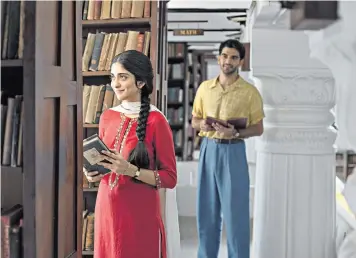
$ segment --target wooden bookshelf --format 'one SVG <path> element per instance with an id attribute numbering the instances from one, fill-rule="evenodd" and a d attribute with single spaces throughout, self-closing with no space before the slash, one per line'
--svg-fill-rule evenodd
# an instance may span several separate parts
<path id="1" fill-rule="evenodd" d="M 81 75 L 80 70 L 81 56 L 77 48 L 81 38 L 80 5 L 75 1 L 44 2 L 38 1 L 2 1 L 2 10 L 1 23 L 7 31 L 7 44 L 2 37 L 1 84 L 2 126 L 7 134 L 2 141 L 1 172 L 1 206 L 2 212 L 17 204 L 23 205 L 22 228 L 18 237 L 20 253 L 11 253 L 10 257 L 42 258 L 55 257 L 77 257 L 79 243 L 76 232 L 81 228 L 81 218 L 77 214 L 82 210 L 81 181 L 77 173 L 82 155 L 82 149 L 76 145 L 82 141 L 82 128 L 77 118 L 81 116 Z M 12 99 L 17 95 L 21 95 L 23 104 L 17 113 L 11 112 Z M 11 154 L 18 159 L 9 160 L 4 155 L 4 148 L 11 149 Z M 19 122 L 7 123 L 10 116 Z M 16 144 L 21 147 L 14 153 Z M 7 105 L 7 112 L 2 111 Z M 15 132 L 22 127 L 22 131 Z"/>
<path id="2" fill-rule="evenodd" d="M 116 33 L 116 43 L 110 43 L 105 53 L 105 35 L 100 52 L 100 57 L 104 54 L 110 55 L 110 48 L 115 47 L 116 54 L 128 49 L 133 49 L 127 44 L 127 40 L 123 43 L 126 46 L 117 52 L 116 48 L 122 39 L 120 39 L 126 32 L 126 37 L 132 31 L 139 32 L 139 35 L 143 35 L 143 47 L 141 51 L 150 57 L 153 67 L 155 76 L 153 85 L 155 87 L 151 96 L 151 103 L 155 105 L 163 111 L 164 101 L 166 95 L 165 90 L 166 84 L 164 66 L 166 56 L 157 54 L 158 53 L 164 53 L 165 49 L 164 43 L 166 36 L 166 20 L 165 18 L 167 10 L 166 3 L 157 1 L 148 1 L 151 10 L 148 12 L 144 10 L 141 18 L 101 19 L 93 19 L 89 15 L 85 16 L 83 11 L 82 20 L 83 50 L 82 49 L 83 60 L 85 60 L 85 50 L 89 37 L 89 33 L 96 34 L 102 32 L 113 35 Z M 89 63 L 88 67 L 82 67 L 83 85 L 83 94 L 85 94 L 87 85 L 91 87 L 97 87 L 107 84 L 102 102 L 94 103 L 97 105 L 96 114 L 97 120 L 91 118 L 94 117 L 87 113 L 89 109 L 89 103 L 87 108 L 84 108 L 85 104 L 83 101 L 83 121 L 82 125 L 84 138 L 88 137 L 98 132 L 98 125 L 101 114 L 105 109 L 120 104 L 112 92 L 107 94 L 112 94 L 110 105 L 106 105 L 103 110 L 104 103 L 109 103 L 110 98 L 106 98 L 106 94 L 110 89 L 110 66 L 107 65 L 103 70 L 103 66 L 99 70 L 100 64 L 97 69 L 90 69 L 92 54 L 89 59 Z M 95 208 L 96 196 L 99 184 L 88 183 L 83 176 L 82 193 L 83 191 L 83 211 L 95 212 Z M 79 257 L 92 257 L 94 253 L 93 246 L 86 245 L 82 249 Z M 147 34 L 146 32 L 150 32 L 149 47 L 147 53 L 145 49 Z M 82 1 L 82 10 L 85 11 L 86 1 Z M 76 234 L 82 236 L 82 229 Z M 134 49 L 139 49 L 137 41 Z M 111 59 L 108 56 L 106 62 Z M 82 168 L 79 172 L 82 174 Z M 82 210 L 79 214 L 82 215 Z"/>
<path id="3" fill-rule="evenodd" d="M 351 175 L 356 167 L 356 154 L 354 151 L 348 150 L 338 150 L 336 154 L 336 175 L 338 176 L 341 181 L 346 182 L 347 179 L 349 175 Z"/>
<path id="4" fill-rule="evenodd" d="M 199 150 L 200 146 L 200 138 L 197 131 L 191 127 L 192 117 L 192 110 L 196 92 L 201 83 L 205 80 L 207 80 L 207 66 L 205 58 L 206 52 L 204 51 L 194 50 L 190 52 L 191 58 L 191 64 L 190 69 L 192 74 L 191 79 L 189 90 L 189 95 L 188 99 L 189 99 L 188 105 L 189 109 L 188 118 L 189 123 L 188 134 L 189 134 L 188 139 L 188 160 L 194 160 L 194 152 Z"/>
<path id="5" fill-rule="evenodd" d="M 96 27 L 100 28 L 107 27 L 127 26 L 132 27 L 132 25 L 135 25 L 140 27 L 145 26 L 150 27 L 151 23 L 151 18 L 128 18 L 124 19 L 118 19 L 98 20 L 83 20 L 82 22 L 83 28 Z"/>

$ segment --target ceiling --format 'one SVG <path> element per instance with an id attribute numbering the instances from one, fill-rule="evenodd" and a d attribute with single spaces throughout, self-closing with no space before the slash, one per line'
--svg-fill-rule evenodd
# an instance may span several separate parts
<path id="1" fill-rule="evenodd" d="M 188 42 L 192 49 L 208 49 L 215 50 L 221 41 L 231 38 L 239 38 L 239 34 L 244 30 L 246 17 L 246 11 L 250 6 L 253 1 L 240 1 L 194 0 L 170 0 L 168 3 L 168 42 Z M 200 36 L 173 36 L 173 29 L 204 29 L 204 35 Z"/>

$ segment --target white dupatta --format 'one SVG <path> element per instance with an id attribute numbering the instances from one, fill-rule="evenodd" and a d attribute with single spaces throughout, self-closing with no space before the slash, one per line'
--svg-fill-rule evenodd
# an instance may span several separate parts
<path id="1" fill-rule="evenodd" d="M 176 188 L 172 189 L 163 189 L 163 188 L 159 190 L 161 205 L 161 213 L 166 232 L 167 250 L 167 258 L 181 258 L 180 235 L 178 215 L 178 210 L 176 196 Z M 120 105 L 110 108 L 115 111 L 120 112 L 126 115 L 136 115 L 140 112 L 141 102 L 128 102 L 124 101 Z M 154 105 L 150 104 L 150 112 L 154 111 L 159 112 L 167 119 L 163 113 Z"/>

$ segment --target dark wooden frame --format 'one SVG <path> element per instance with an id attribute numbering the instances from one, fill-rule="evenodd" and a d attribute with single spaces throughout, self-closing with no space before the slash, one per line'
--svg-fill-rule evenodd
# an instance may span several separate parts
<path id="1" fill-rule="evenodd" d="M 24 258 L 76 257 L 81 246 L 80 240 L 77 236 L 78 229 L 81 229 L 81 217 L 80 213 L 82 202 L 81 179 L 77 172 L 82 163 L 82 131 L 81 110 L 82 102 L 81 63 L 80 40 L 81 36 L 80 5 L 75 1 L 25 1 L 24 53 L 22 60 L 2 60 L 2 69 L 11 69 L 17 67 L 22 67 L 22 90 L 24 102 L 23 141 L 23 168 L 1 167 L 2 183 L 9 186 L 2 190 L 2 195 L 16 197 L 12 199 L 5 200 L 9 205 L 17 203 L 18 194 L 22 191 L 22 203 L 24 208 L 23 231 Z"/>

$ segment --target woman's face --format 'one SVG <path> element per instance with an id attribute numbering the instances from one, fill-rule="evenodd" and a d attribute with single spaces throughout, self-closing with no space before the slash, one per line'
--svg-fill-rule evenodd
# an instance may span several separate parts
<path id="1" fill-rule="evenodd" d="M 111 67 L 111 86 L 117 97 L 120 101 L 128 101 L 133 102 L 140 101 L 140 90 L 143 86 L 144 85 L 137 86 L 135 82 L 135 78 L 133 74 L 132 74 L 126 70 L 124 68 L 120 63 L 114 63 Z"/>

